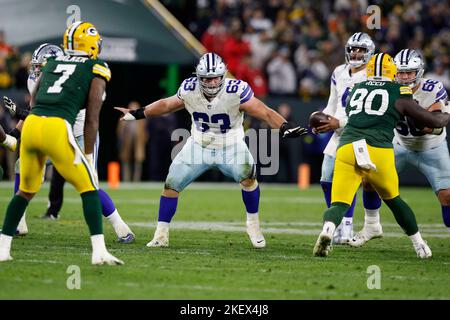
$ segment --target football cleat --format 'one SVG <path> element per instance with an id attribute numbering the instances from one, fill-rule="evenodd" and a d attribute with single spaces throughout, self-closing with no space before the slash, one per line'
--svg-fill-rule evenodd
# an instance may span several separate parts
<path id="1" fill-rule="evenodd" d="M 48 213 L 44 214 L 42 217 L 41 215 L 41 219 L 46 220 L 50 220 L 54 221 L 59 219 L 59 216 L 56 216 L 50 213 Z"/>
<path id="2" fill-rule="evenodd" d="M 10 250 L 9 249 L 1 248 L 0 249 L 0 262 L 3 261 L 8 261 L 13 260 L 13 259 L 10 254 Z"/>
<path id="3" fill-rule="evenodd" d="M 121 243 L 130 243 L 134 241 L 135 239 L 135 235 L 131 230 L 125 222 L 121 223 L 117 226 L 114 227 L 116 233 L 118 238 L 118 242 Z"/>
<path id="4" fill-rule="evenodd" d="M 353 224 L 351 223 L 347 224 L 341 223 L 336 229 L 336 230 L 333 236 L 333 244 L 340 245 L 347 245 L 353 236 Z"/>
<path id="5" fill-rule="evenodd" d="M 103 264 L 112 265 L 123 265 L 124 263 L 123 261 L 115 257 L 105 250 L 103 250 L 99 252 L 98 251 L 92 254 L 92 258 L 91 263 L 94 265 L 105 265 Z"/>
<path id="6" fill-rule="evenodd" d="M 156 229 L 153 239 L 145 246 L 150 247 L 168 247 L 169 245 L 169 228 L 160 226 Z"/>
<path id="7" fill-rule="evenodd" d="M 263 248 L 266 246 L 266 242 L 264 237 L 260 228 L 259 220 L 255 220 L 251 221 L 247 221 L 247 233 L 254 248 Z"/>
<path id="8" fill-rule="evenodd" d="M 432 258 L 432 254 L 431 250 L 427 244 L 426 241 L 423 242 L 417 245 L 414 245 L 414 248 L 418 257 L 422 259 Z"/>
<path id="9" fill-rule="evenodd" d="M 355 234 L 355 236 L 351 238 L 348 244 L 353 247 L 360 247 L 362 246 L 371 239 L 380 238 L 383 236 L 383 233 L 381 224 L 377 223 L 375 224 L 365 224 L 362 230 Z"/>
<path id="10" fill-rule="evenodd" d="M 329 234 L 325 233 L 322 232 L 319 236 L 316 242 L 315 246 L 313 250 L 313 255 L 316 256 L 320 257 L 324 257 L 328 256 L 328 255 L 331 250 L 331 240 L 332 240 Z"/>
<path id="11" fill-rule="evenodd" d="M 134 242 L 135 238 L 135 237 L 134 233 L 130 232 L 132 233 L 128 233 L 126 236 L 122 237 L 118 237 L 118 241 L 119 243 L 123 243 L 125 244 Z"/>

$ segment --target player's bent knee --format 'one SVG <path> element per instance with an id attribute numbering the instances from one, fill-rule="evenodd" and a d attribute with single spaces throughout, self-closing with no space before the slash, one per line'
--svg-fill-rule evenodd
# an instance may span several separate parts
<path id="1" fill-rule="evenodd" d="M 18 195 L 28 200 L 29 201 L 33 198 L 36 193 L 25 192 L 21 190 L 20 189 L 17 193 L 17 195 Z"/>
<path id="2" fill-rule="evenodd" d="M 177 198 L 179 196 L 179 192 L 175 190 L 168 188 L 165 187 L 162 193 L 162 194 L 164 197 L 173 198 Z"/>
<path id="3" fill-rule="evenodd" d="M 258 185 L 258 183 L 256 179 L 245 179 L 241 181 L 240 184 L 242 188 L 243 189 L 247 191 L 252 191 L 256 189 Z"/>
<path id="4" fill-rule="evenodd" d="M 450 204 L 450 189 L 441 189 L 443 190 L 439 190 L 438 194 L 438 198 L 441 204 L 447 206 L 449 206 Z"/>

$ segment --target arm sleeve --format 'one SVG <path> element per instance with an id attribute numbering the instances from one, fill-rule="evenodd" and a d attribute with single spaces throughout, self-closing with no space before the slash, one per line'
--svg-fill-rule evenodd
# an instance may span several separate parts
<path id="1" fill-rule="evenodd" d="M 330 82 L 330 93 L 327 105 L 323 111 L 324 113 L 329 115 L 334 116 L 336 113 L 338 102 L 337 91 L 336 86 L 335 71 L 334 71 L 331 77 Z"/>
<path id="2" fill-rule="evenodd" d="M 92 68 L 92 71 L 95 76 L 98 76 L 104 79 L 108 82 L 110 81 L 111 77 L 111 72 L 106 62 L 98 61 L 96 61 Z"/>
<path id="3" fill-rule="evenodd" d="M 243 104 L 249 100 L 254 96 L 254 93 L 252 89 L 248 83 L 244 81 L 241 81 L 238 86 L 238 89 L 237 94 L 239 95 L 240 103 L 241 104 Z"/>

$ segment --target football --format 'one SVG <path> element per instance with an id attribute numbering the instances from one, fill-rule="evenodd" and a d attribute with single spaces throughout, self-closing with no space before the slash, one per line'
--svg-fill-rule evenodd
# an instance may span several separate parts
<path id="1" fill-rule="evenodd" d="M 316 111 L 311 114 L 309 118 L 309 125 L 311 128 L 315 128 L 320 126 L 324 124 L 320 122 L 322 121 L 329 120 L 329 116 L 326 114 L 320 111 Z"/>

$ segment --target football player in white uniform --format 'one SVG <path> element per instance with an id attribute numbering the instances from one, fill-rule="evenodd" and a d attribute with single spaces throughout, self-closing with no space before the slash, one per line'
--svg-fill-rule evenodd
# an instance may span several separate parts
<path id="1" fill-rule="evenodd" d="M 375 51 L 375 45 L 370 36 L 365 33 L 359 32 L 352 35 L 348 40 L 345 47 L 345 57 L 346 63 L 336 67 L 331 77 L 330 94 L 327 107 L 322 111 L 331 116 L 330 121 L 325 121 L 323 126 L 316 128 L 318 132 L 325 132 L 333 130 L 334 132 L 324 151 L 324 157 L 322 165 L 322 175 L 320 181 L 324 194 L 327 207 L 330 207 L 332 182 L 336 151 L 340 138 L 341 133 L 347 122 L 347 117 L 345 110 L 348 95 L 355 84 L 362 82 L 366 80 L 366 66 Z M 338 244 L 346 244 L 353 236 L 353 216 L 356 196 L 351 206 L 340 224 L 334 234 L 333 243 Z M 366 212 L 378 212 L 381 205 L 381 201 L 377 193 L 369 186 L 364 185 L 363 198 L 364 207 Z"/>
<path id="2" fill-rule="evenodd" d="M 134 241 L 135 235 L 128 226 L 122 219 L 109 196 L 103 189 L 98 190 L 102 206 L 102 213 L 111 223 L 118 237 L 118 241 L 122 243 L 129 243 Z M 29 94 L 33 92 L 42 69 L 45 65 L 48 58 L 54 56 L 61 56 L 65 53 L 57 46 L 52 44 L 44 43 L 37 48 L 33 53 L 31 63 L 31 68 L 27 83 Z M 53 206 L 57 203 L 57 211 L 52 211 L 52 214 L 45 214 L 43 218 L 57 220 L 57 213 L 62 205 L 63 189 L 65 181 L 61 176 L 54 168 L 50 189 L 49 199 L 49 208 Z M 82 109 L 78 114 L 73 129 L 75 138 L 82 149 L 84 147 L 84 126 L 86 109 Z M 5 105 L 10 112 L 21 120 L 15 128 L 19 131 L 19 138 L 22 122 L 28 114 L 29 110 L 18 107 L 11 99 L 4 97 L 4 101 Z M 18 225 L 17 232 L 18 236 L 28 234 L 28 230 L 24 214 Z M 15 167 L 16 173 L 14 189 L 14 194 L 18 191 L 20 179 L 19 164 L 20 159 L 18 159 Z M 97 136 L 92 161 L 96 168 L 99 140 Z"/>
<path id="3" fill-rule="evenodd" d="M 441 205 L 445 227 L 450 228 L 450 157 L 446 137 L 446 128 L 425 128 L 406 116 L 404 121 L 398 122 L 393 141 L 397 171 L 401 172 L 409 165 L 414 166 L 425 175 L 437 196 Z M 411 49 L 403 49 L 394 58 L 397 68 L 397 82 L 403 85 L 408 85 L 413 90 L 413 97 L 421 107 L 431 112 L 440 111 L 443 104 L 448 103 L 448 96 L 442 82 L 424 78 L 424 63 L 419 53 Z M 361 246 L 381 232 L 381 226 L 378 216 L 366 217 L 363 229 L 348 243 L 356 247 Z"/>
<path id="4" fill-rule="evenodd" d="M 214 53 L 206 53 L 200 59 L 196 67 L 196 77 L 189 78 L 183 81 L 176 95 L 159 100 L 137 110 L 129 110 L 125 108 L 115 108 L 124 113 L 122 120 L 136 120 L 158 116 L 186 108 L 192 118 L 191 136 L 171 164 L 160 201 L 157 227 L 153 238 L 146 246 L 151 247 L 161 247 L 169 245 L 169 225 L 176 211 L 179 193 L 209 168 L 216 167 L 224 174 L 232 178 L 241 185 L 243 201 L 246 207 L 247 215 L 247 232 L 253 246 L 257 248 L 264 248 L 266 243 L 260 228 L 258 213 L 260 193 L 259 187 L 255 176 L 255 162 L 244 141 L 244 132 L 242 124 L 244 112 L 265 122 L 273 129 L 280 129 L 283 138 L 292 137 L 299 137 L 307 132 L 305 128 L 299 127 L 291 128 L 283 117 L 254 96 L 251 87 L 244 81 L 226 78 L 227 68 L 221 57 Z"/>

